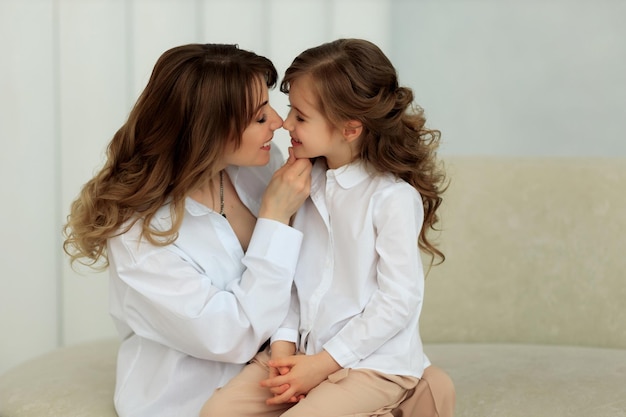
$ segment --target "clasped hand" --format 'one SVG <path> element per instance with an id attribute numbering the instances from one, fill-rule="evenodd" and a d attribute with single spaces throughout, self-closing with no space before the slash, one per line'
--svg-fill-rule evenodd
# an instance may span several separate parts
<path id="1" fill-rule="evenodd" d="M 280 404 L 290 402 L 297 402 L 304 398 L 308 392 L 326 379 L 331 374 L 337 371 L 341 368 L 330 355 L 325 350 L 315 355 L 294 355 L 278 358 L 273 358 L 269 361 L 270 371 L 270 376 L 268 379 L 261 381 L 261 386 L 268 387 L 274 395 L 265 402 L 269 405 Z"/>

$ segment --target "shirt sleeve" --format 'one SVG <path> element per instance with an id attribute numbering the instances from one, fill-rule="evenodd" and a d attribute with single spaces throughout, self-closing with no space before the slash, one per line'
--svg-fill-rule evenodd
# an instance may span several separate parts
<path id="1" fill-rule="evenodd" d="M 293 276 L 302 240 L 301 232 L 274 220 L 258 219 L 247 251 L 241 262 L 245 267 L 241 279 L 232 281 L 224 290 L 212 285 L 211 271 L 201 271 L 177 252 L 174 244 L 163 247 L 151 245 L 144 240 L 130 241 L 120 236 L 109 241 L 113 297 L 120 300 L 118 308 L 112 308 L 112 315 L 123 315 L 122 321 L 136 334 L 198 358 L 225 362 L 244 363 L 255 354 L 259 346 L 273 334 L 287 315 Z M 229 258 L 222 262 L 232 262 Z"/>
<path id="2" fill-rule="evenodd" d="M 374 203 L 373 218 L 376 235 L 375 249 L 379 258 L 377 266 L 377 278 L 378 288 L 362 312 L 348 321 L 337 334 L 324 344 L 323 348 L 343 367 L 352 368 L 362 359 L 367 357 L 380 348 L 390 339 L 417 320 L 422 307 L 424 283 L 423 270 L 417 240 L 423 220 L 423 208 L 419 194 L 407 184 L 399 188 L 393 187 L 380 194 Z"/>
<path id="3" fill-rule="evenodd" d="M 280 327 L 271 338 L 271 342 L 279 340 L 292 342 L 296 344 L 296 349 L 298 349 L 300 311 L 296 285 L 294 284 L 291 291 L 291 302 L 287 316 Z"/>

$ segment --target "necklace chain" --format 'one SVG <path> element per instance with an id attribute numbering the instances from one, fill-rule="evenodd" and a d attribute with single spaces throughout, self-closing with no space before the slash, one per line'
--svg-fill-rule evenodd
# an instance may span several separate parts
<path id="1" fill-rule="evenodd" d="M 220 210 L 219 214 L 226 218 L 226 215 L 224 211 L 224 205 L 225 207 L 224 199 L 224 195 L 223 174 L 223 170 L 221 170 L 219 174 L 219 178 L 220 184 L 219 182 L 220 200 Z"/>

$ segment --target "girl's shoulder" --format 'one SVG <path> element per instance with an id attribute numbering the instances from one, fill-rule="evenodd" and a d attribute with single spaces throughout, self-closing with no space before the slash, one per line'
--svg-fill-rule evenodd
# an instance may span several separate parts
<path id="1" fill-rule="evenodd" d="M 388 204 L 418 204 L 421 206 L 422 202 L 421 195 L 417 189 L 402 179 L 390 173 L 380 173 L 372 177 L 372 180 L 375 184 L 376 192 L 373 194 L 375 199 Z"/>
<path id="2" fill-rule="evenodd" d="M 385 172 L 387 173 L 376 173 L 372 174 L 372 180 L 377 182 L 378 187 L 381 191 L 384 190 L 390 192 L 417 193 L 419 194 L 417 190 L 411 185 L 407 182 L 401 178 L 391 173 Z"/>

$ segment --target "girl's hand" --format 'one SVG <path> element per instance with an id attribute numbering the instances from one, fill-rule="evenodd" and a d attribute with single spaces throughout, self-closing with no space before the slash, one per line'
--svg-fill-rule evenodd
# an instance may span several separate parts
<path id="1" fill-rule="evenodd" d="M 286 367 L 290 369 L 288 373 L 280 375 L 261 381 L 261 385 L 270 388 L 283 387 L 288 384 L 288 388 L 282 393 L 271 398 L 265 402 L 269 405 L 280 404 L 290 402 L 296 402 L 303 398 L 309 391 L 321 383 L 331 374 L 337 371 L 341 368 L 330 355 L 325 350 L 320 353 L 313 355 L 301 355 L 291 356 L 274 360 L 270 360 L 269 366 L 279 369 Z"/>
<path id="2" fill-rule="evenodd" d="M 285 164 L 275 172 L 267 188 L 263 197 L 259 214 L 259 218 L 266 218 L 279 221 L 285 224 L 289 224 L 290 219 L 304 202 L 309 195 L 311 182 L 311 173 L 312 165 L 309 159 L 296 159 L 290 146 L 289 150 L 289 157 Z"/>

